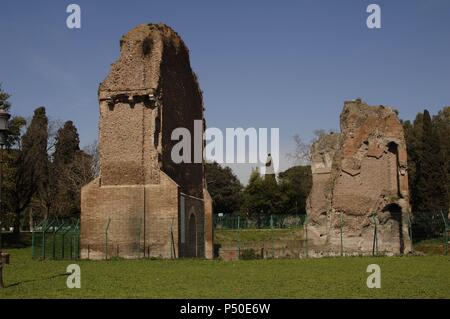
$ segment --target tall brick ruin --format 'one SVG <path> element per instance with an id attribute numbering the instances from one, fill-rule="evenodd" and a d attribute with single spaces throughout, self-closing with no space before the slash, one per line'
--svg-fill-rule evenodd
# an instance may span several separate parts
<path id="1" fill-rule="evenodd" d="M 124 258 L 159 257 L 166 258 L 189 257 L 201 257 L 212 258 L 212 215 L 211 200 L 205 188 L 203 163 L 187 163 L 175 164 L 171 158 L 171 150 L 177 141 L 171 141 L 171 133 L 176 128 L 187 128 L 191 133 L 193 145 L 203 145 L 203 134 L 194 134 L 194 120 L 204 121 L 204 111 L 201 91 L 196 76 L 190 66 L 188 49 L 176 32 L 162 24 L 141 24 L 128 33 L 120 40 L 120 58 L 112 66 L 109 74 L 100 85 L 98 94 L 100 109 L 99 140 L 100 176 L 82 189 L 81 200 L 81 258 L 100 259 L 117 256 Z"/>
<path id="2" fill-rule="evenodd" d="M 338 255 L 342 250 L 346 254 L 371 254 L 375 249 L 380 253 L 391 255 L 411 252 L 411 244 L 408 228 L 410 212 L 407 167 L 407 153 L 402 125 L 393 109 L 382 106 L 370 106 L 358 99 L 346 102 L 340 117 L 341 133 L 327 134 L 312 145 L 311 154 L 312 158 L 311 163 L 313 182 L 312 190 L 308 199 L 307 210 L 309 221 L 308 236 L 311 241 L 312 250 L 318 255 Z"/>

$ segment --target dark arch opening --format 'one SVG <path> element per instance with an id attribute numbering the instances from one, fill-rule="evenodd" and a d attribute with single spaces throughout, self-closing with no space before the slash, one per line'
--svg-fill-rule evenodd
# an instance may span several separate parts
<path id="1" fill-rule="evenodd" d="M 400 198 L 401 195 L 400 188 L 399 167 L 399 163 L 398 146 L 395 142 L 389 142 L 387 146 L 389 152 L 395 155 L 395 170 L 396 186 L 397 194 Z"/>
<path id="2" fill-rule="evenodd" d="M 389 212 L 391 216 L 391 218 L 397 222 L 398 226 L 399 237 L 400 245 L 400 253 L 402 253 L 403 255 L 404 250 L 404 246 L 403 227 L 402 210 L 400 206 L 396 203 L 392 203 L 384 207 L 383 212 Z"/>

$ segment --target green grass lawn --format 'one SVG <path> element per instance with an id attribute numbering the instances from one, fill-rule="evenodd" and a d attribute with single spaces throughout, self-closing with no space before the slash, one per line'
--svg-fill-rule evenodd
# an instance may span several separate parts
<path id="1" fill-rule="evenodd" d="M 31 260 L 30 248 L 6 250 L 11 254 L 11 264 L 5 268 L 5 283 L 8 287 L 0 291 L 0 298 L 360 298 L 450 298 L 450 257 L 440 256 L 394 257 L 357 257 L 290 260 L 258 260 L 230 262 L 199 260 L 129 260 L 93 261 L 43 261 Z M 66 288 L 66 266 L 72 263 L 80 264 L 82 289 L 71 289 Z M 373 263 L 380 265 L 382 289 L 369 289 L 366 285 L 367 276 L 366 267 Z"/>

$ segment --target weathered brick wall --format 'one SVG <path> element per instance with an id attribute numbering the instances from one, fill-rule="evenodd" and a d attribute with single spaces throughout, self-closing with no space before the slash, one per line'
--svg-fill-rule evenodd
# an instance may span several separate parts
<path id="1" fill-rule="evenodd" d="M 212 203 L 212 199 L 208 191 L 204 188 L 204 212 L 205 218 L 204 229 L 205 235 L 204 233 L 205 241 L 205 258 L 210 259 L 214 258 L 214 251 L 213 236 L 214 238 L 213 229 L 213 220 Z"/>
<path id="2" fill-rule="evenodd" d="M 110 107 L 106 101 L 100 101 L 100 126 L 99 135 L 101 175 L 101 185 L 125 185 L 148 184 L 155 184 L 159 183 L 159 166 L 158 159 L 159 145 L 156 145 L 153 137 L 155 134 L 155 122 L 158 117 L 158 108 L 154 107 L 147 107 L 143 102 L 130 105 L 127 103 L 118 103 Z"/>
<path id="3" fill-rule="evenodd" d="M 121 56 L 99 88 L 100 120 L 99 129 L 100 177 L 83 188 L 81 198 L 81 258 L 103 259 L 107 256 L 129 258 L 150 257 L 175 258 L 180 256 L 205 257 L 205 227 L 212 227 L 212 223 L 205 224 L 205 206 L 203 198 L 204 176 L 202 157 L 203 138 L 203 126 L 195 135 L 194 120 L 203 121 L 203 106 L 201 92 L 195 75 L 190 67 L 188 50 L 179 36 L 169 27 L 162 25 L 140 25 L 125 35 L 121 41 Z M 200 145 L 200 162 L 176 164 L 171 160 L 171 149 L 176 142 L 171 140 L 172 130 L 181 127 L 187 128 L 191 133 L 193 146 Z M 186 197 L 186 213 L 183 225 L 180 225 L 180 192 L 191 196 Z M 111 220 L 106 241 L 105 231 L 109 220 Z M 184 238 L 180 238 L 181 226 L 184 226 Z"/>
<path id="4" fill-rule="evenodd" d="M 126 186 L 120 187 L 108 186 L 100 187 L 98 178 L 82 189 L 81 197 L 82 201 L 81 236 L 81 258 L 102 259 L 106 258 L 106 241 L 105 234 L 109 218 L 111 221 L 108 233 L 108 256 L 115 256 L 118 248 L 121 257 L 128 258 L 136 258 L 138 253 L 137 248 L 139 232 L 141 228 L 140 222 L 143 217 L 144 207 L 143 186 Z"/>
<path id="5" fill-rule="evenodd" d="M 395 111 L 386 106 L 370 106 L 360 100 L 344 102 L 344 108 L 341 114 L 341 133 L 322 136 L 312 147 L 312 161 L 313 185 L 310 195 L 307 209 L 310 220 L 309 231 L 311 243 L 322 252 L 329 254 L 340 253 L 341 246 L 346 253 L 371 254 L 375 243 L 379 251 L 388 254 L 408 253 L 412 249 L 408 231 L 408 219 L 410 212 L 407 167 L 406 145 L 402 125 Z"/>
<path id="6" fill-rule="evenodd" d="M 81 258 L 102 259 L 106 258 L 106 228 L 109 219 L 111 220 L 108 232 L 108 245 L 107 249 L 109 257 L 133 258 L 150 257 L 175 258 L 179 256 L 178 247 L 178 186 L 164 174 L 161 174 L 161 185 L 104 186 L 100 187 L 97 179 L 82 190 L 82 205 L 81 243 L 82 249 Z"/>
<path id="7" fill-rule="evenodd" d="M 146 256 L 168 258 L 175 258 L 179 257 L 178 237 L 178 230 L 179 226 L 178 221 L 179 194 L 177 184 L 165 174 L 161 172 L 161 183 L 157 185 L 146 185 L 146 198 L 147 208 L 145 237 L 146 243 Z"/>

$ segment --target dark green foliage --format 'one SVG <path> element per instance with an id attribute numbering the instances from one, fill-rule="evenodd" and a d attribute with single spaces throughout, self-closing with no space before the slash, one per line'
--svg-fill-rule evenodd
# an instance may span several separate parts
<path id="1" fill-rule="evenodd" d="M 49 186 L 44 194 L 40 195 L 40 199 L 46 204 L 48 214 L 54 216 L 67 216 L 78 217 L 80 213 L 80 193 L 81 187 L 93 179 L 92 162 L 92 157 L 80 150 L 79 143 L 79 136 L 77 130 L 72 121 L 68 121 L 56 132 L 54 151 L 52 155 L 52 160 L 50 164 L 51 170 L 49 176 Z"/>
<path id="2" fill-rule="evenodd" d="M 248 184 L 244 191 L 244 196 L 243 211 L 247 216 L 258 215 L 283 214 L 305 214 L 306 200 L 310 191 L 312 183 L 311 171 L 309 166 L 295 166 L 279 174 L 278 182 L 274 175 L 269 175 L 261 176 L 258 171 L 254 171 L 251 176 Z"/>
<path id="3" fill-rule="evenodd" d="M 306 201 L 312 186 L 312 175 L 310 166 L 295 166 L 279 174 L 280 187 L 283 195 L 283 213 L 288 214 L 306 214 Z"/>
<path id="4" fill-rule="evenodd" d="M 246 249 L 241 252 L 240 257 L 241 260 L 250 260 L 257 259 L 259 258 L 254 249 Z"/>
<path id="5" fill-rule="evenodd" d="M 52 155 L 49 150 L 53 149 L 49 131 L 49 121 L 44 107 L 38 107 L 35 111 L 32 119 L 24 133 L 23 130 L 27 123 L 22 116 L 13 116 L 9 124 L 9 135 L 3 155 L 3 207 L 1 217 L 6 226 L 14 226 L 14 232 L 18 234 L 20 227 L 24 227 L 28 218 L 31 225 L 35 216 L 40 217 L 78 215 L 80 211 L 80 193 L 81 187 L 93 178 L 92 163 L 92 157 L 80 150 L 77 130 L 71 121 L 66 122 L 63 127 L 59 129 L 55 138 L 54 151 Z M 9 95 L 0 88 L 0 102 L 10 110 L 11 106 L 8 101 Z"/>
<path id="6" fill-rule="evenodd" d="M 259 214 L 264 215 L 277 214 L 282 213 L 282 206 L 283 196 L 274 175 L 269 175 L 261 176 L 257 170 L 252 173 L 248 184 L 244 191 L 243 200 L 243 213 L 248 216 Z"/>
<path id="7" fill-rule="evenodd" d="M 48 166 L 47 145 L 48 133 L 47 131 L 48 121 L 44 107 L 38 107 L 35 111 L 30 125 L 21 140 L 21 149 L 13 164 L 16 169 L 14 179 L 14 186 L 11 192 L 11 207 L 15 215 L 14 226 L 14 230 L 17 234 L 20 230 L 20 220 L 21 214 L 30 203 L 34 194 L 47 187 L 48 183 Z"/>
<path id="8" fill-rule="evenodd" d="M 205 168 L 205 176 L 208 190 L 213 200 L 213 210 L 214 214 L 222 213 L 225 214 L 230 214 L 239 211 L 242 199 L 242 185 L 229 167 L 223 167 L 215 162 L 213 163 L 206 163 Z"/>
<path id="9" fill-rule="evenodd" d="M 8 110 L 10 107 L 11 106 L 8 100 L 10 96 L 9 94 L 4 91 L 3 92 L 2 85 L 0 82 L 0 105 L 3 105 L 4 108 Z"/>
<path id="10" fill-rule="evenodd" d="M 72 121 L 67 121 L 58 131 L 55 140 L 55 150 L 53 154 L 53 161 L 52 161 L 54 185 L 55 191 L 53 201 L 53 208 L 54 214 L 58 216 L 67 215 L 76 215 L 80 210 L 79 200 L 76 189 L 72 188 L 70 184 L 71 170 L 74 163 L 80 150 L 79 145 L 79 136 L 77 130 Z"/>
<path id="11" fill-rule="evenodd" d="M 409 180 L 412 206 L 414 219 L 414 226 L 413 233 L 420 238 L 427 238 L 440 235 L 442 223 L 440 215 L 441 210 L 446 215 L 449 209 L 449 197 L 450 181 L 449 177 L 450 155 L 450 106 L 440 111 L 437 116 L 431 117 L 427 110 L 417 115 L 413 125 L 408 120 L 404 124 L 408 155 Z"/>
<path id="12" fill-rule="evenodd" d="M 55 150 L 53 156 L 53 162 L 57 167 L 63 165 L 69 164 L 73 162 L 77 154 L 80 150 L 79 143 L 79 136 L 77 130 L 72 121 L 67 121 L 62 128 L 59 129 L 56 137 Z"/>

